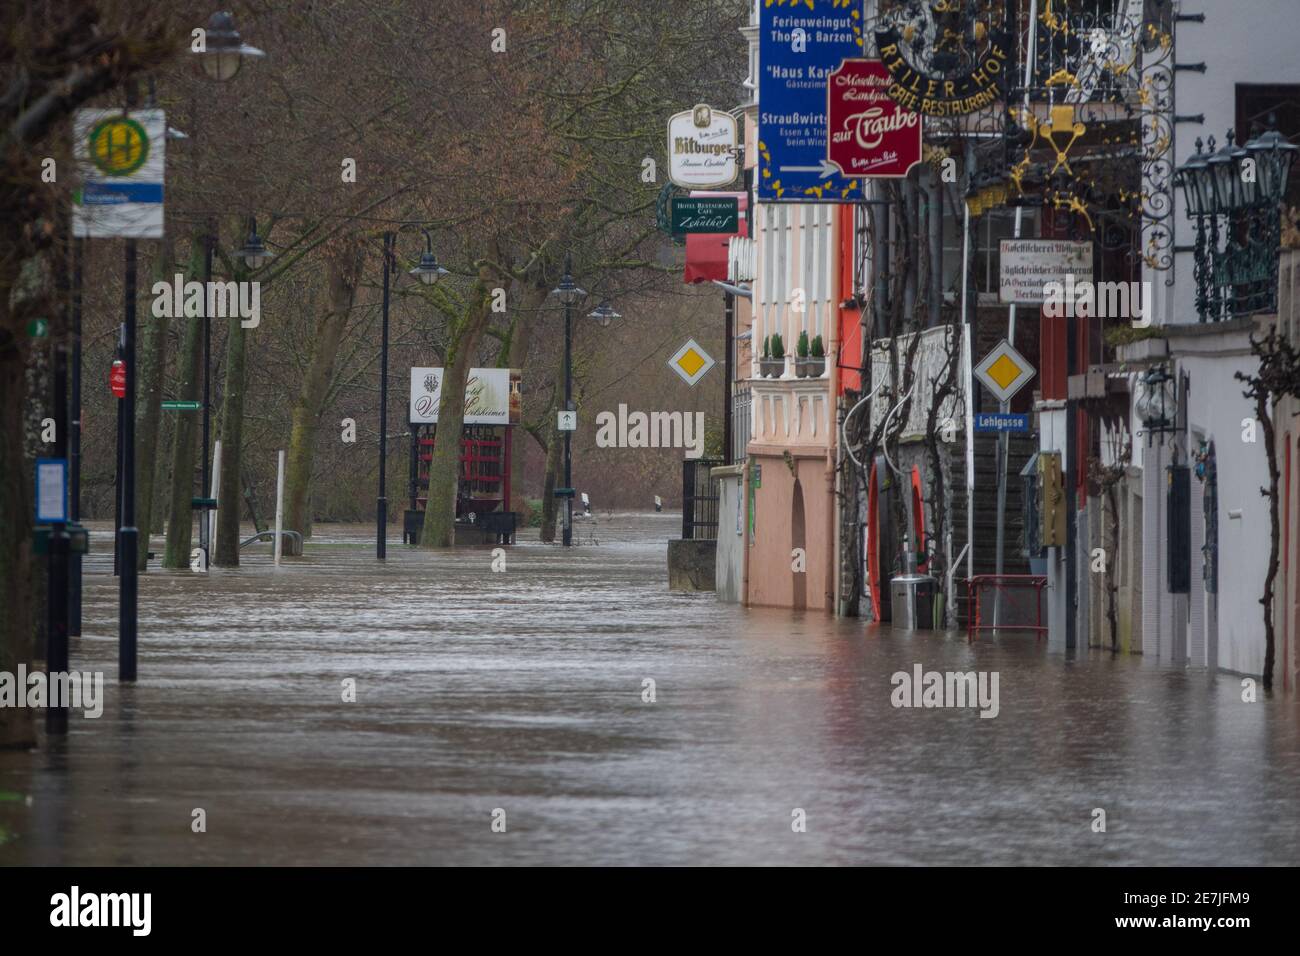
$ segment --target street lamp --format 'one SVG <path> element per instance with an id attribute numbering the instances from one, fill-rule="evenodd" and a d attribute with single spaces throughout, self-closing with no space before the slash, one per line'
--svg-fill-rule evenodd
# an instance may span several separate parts
<path id="1" fill-rule="evenodd" d="M 429 229 L 422 230 L 426 239 L 426 251 L 422 254 L 419 264 L 410 270 L 409 274 L 416 277 L 425 285 L 432 285 L 448 274 L 448 270 L 440 266 L 432 249 L 432 239 Z"/>
<path id="2" fill-rule="evenodd" d="M 1255 161 L 1260 203 L 1274 206 L 1282 200 L 1286 193 L 1290 173 L 1300 148 L 1287 140 L 1274 128 L 1253 138 L 1245 144 L 1246 153 Z"/>
<path id="3" fill-rule="evenodd" d="M 608 301 L 602 301 L 598 307 L 588 314 L 588 317 L 598 320 L 602 327 L 608 327 L 613 320 L 620 319 L 622 316 L 618 313 L 609 305 Z"/>
<path id="4" fill-rule="evenodd" d="M 1148 436 L 1148 442 L 1152 434 L 1162 435 L 1175 430 L 1174 414 L 1176 410 L 1176 398 L 1173 387 L 1173 377 L 1164 365 L 1154 367 L 1139 378 L 1139 392 L 1134 409 Z"/>
<path id="5" fill-rule="evenodd" d="M 573 411 L 571 363 L 571 310 L 573 305 L 586 295 L 586 291 L 577 286 L 571 274 L 571 256 L 566 256 L 565 272 L 558 287 L 551 292 L 564 304 L 565 321 L 564 344 L 565 411 Z M 573 493 L 571 467 L 571 429 L 564 432 L 565 472 L 565 485 L 561 492 L 565 498 L 565 521 L 562 536 L 562 544 L 568 548 L 572 543 L 572 511 Z"/>
<path id="6" fill-rule="evenodd" d="M 240 70 L 244 57 L 261 57 L 265 55 L 263 51 L 243 43 L 240 35 L 235 27 L 232 15 L 227 12 L 217 12 L 210 17 L 205 33 L 204 49 L 200 52 L 202 69 L 212 79 L 222 82 L 232 79 Z"/>
<path id="7" fill-rule="evenodd" d="M 274 256 L 265 246 L 263 239 L 258 235 L 255 218 L 250 218 L 250 233 L 244 245 L 236 254 L 241 258 L 250 270 L 256 270 L 270 260 Z"/>

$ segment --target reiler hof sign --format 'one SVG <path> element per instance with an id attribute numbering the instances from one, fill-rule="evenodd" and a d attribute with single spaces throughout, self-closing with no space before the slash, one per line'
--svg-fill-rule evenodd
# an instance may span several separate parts
<path id="1" fill-rule="evenodd" d="M 868 59 L 847 59 L 829 75 L 827 87 L 828 158 L 846 177 L 901 178 L 922 159 L 922 120 L 919 114 L 900 105 L 887 94 L 893 80 L 881 61 Z"/>
<path id="2" fill-rule="evenodd" d="M 738 232 L 739 200 L 735 197 L 679 197 L 673 197 L 671 213 L 671 232 L 675 235 L 688 234 L 734 234 Z"/>
<path id="3" fill-rule="evenodd" d="M 519 424 L 521 411 L 521 372 L 516 369 L 488 368 L 472 368 L 467 378 L 463 425 Z M 431 424 L 438 422 L 444 369 L 440 367 L 412 367 L 411 372 L 410 423 L 415 424 Z"/>
<path id="4" fill-rule="evenodd" d="M 1010 36 L 1001 32 L 987 34 L 988 39 L 971 65 L 959 70 L 929 71 L 924 65 L 929 58 L 903 39 L 897 26 L 876 31 L 877 51 L 894 81 L 888 92 L 889 96 L 904 107 L 928 116 L 947 117 L 968 114 L 990 107 L 1002 98 L 1010 46 Z"/>
<path id="5" fill-rule="evenodd" d="M 726 112 L 718 112 L 702 104 L 672 116 L 668 123 L 669 176 L 673 183 L 686 189 L 709 188 L 727 185 L 733 182 L 737 175 L 737 123 L 735 118 Z"/>
<path id="6" fill-rule="evenodd" d="M 845 59 L 863 56 L 861 4 L 846 5 L 840 0 L 803 0 L 797 5 L 775 6 L 765 3 L 759 5 L 759 88 L 757 201 L 764 202 L 822 202 L 854 200 L 861 195 L 859 180 L 843 176 L 828 159 L 826 93 L 828 77 Z"/>

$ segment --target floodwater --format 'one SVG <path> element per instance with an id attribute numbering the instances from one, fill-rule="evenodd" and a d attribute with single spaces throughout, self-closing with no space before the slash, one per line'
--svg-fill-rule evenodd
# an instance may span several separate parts
<path id="1" fill-rule="evenodd" d="M 505 571 L 493 572 L 491 549 L 422 553 L 390 540 L 386 565 L 373 559 L 372 528 L 322 526 L 303 557 L 273 568 L 266 543 L 247 549 L 243 568 L 207 574 L 150 572 L 141 579 L 139 683 L 116 683 L 116 590 L 107 535 L 97 535 L 87 567 L 84 633 L 72 646 L 72 668 L 105 671 L 106 704 L 99 720 L 72 714 L 69 735 L 34 752 L 0 754 L 0 864 L 1294 864 L 1300 861 L 1300 713 L 1293 697 L 1242 703 L 1240 680 L 1095 653 L 1070 659 L 1027 636 L 901 635 L 813 613 L 741 609 L 666 589 L 665 542 L 679 528 L 675 514 L 606 516 L 578 530 L 578 549 L 526 543 L 508 550 Z M 924 670 L 998 672 L 999 710 L 991 720 L 972 708 L 894 708 L 891 674 Z M 1106 832 L 1093 832 L 1094 808 L 1106 811 Z M 206 814 L 206 832 L 191 831 L 196 808 Z M 355 703 L 343 701 L 344 680 L 355 680 Z M 655 702 L 642 701 L 647 679 L 654 681 Z M 493 831 L 496 810 L 504 811 L 505 833 Z"/>

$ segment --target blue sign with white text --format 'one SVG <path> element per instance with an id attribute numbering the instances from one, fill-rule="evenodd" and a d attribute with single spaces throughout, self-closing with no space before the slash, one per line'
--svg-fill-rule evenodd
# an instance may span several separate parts
<path id="1" fill-rule="evenodd" d="M 860 180 L 845 177 L 828 161 L 827 77 L 844 59 L 864 57 L 861 3 L 842 0 L 803 0 L 798 4 L 760 5 L 760 54 L 757 199 L 761 202 L 841 202 L 861 197 Z"/>
<path id="2" fill-rule="evenodd" d="M 974 427 L 975 432 L 999 432 L 1026 433 L 1030 431 L 1029 413 L 976 413 Z"/>

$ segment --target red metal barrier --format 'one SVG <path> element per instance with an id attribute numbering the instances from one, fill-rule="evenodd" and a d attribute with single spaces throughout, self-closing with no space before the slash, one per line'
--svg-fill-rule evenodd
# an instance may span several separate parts
<path id="1" fill-rule="evenodd" d="M 1037 637 L 1045 636 L 1048 628 L 1042 623 L 1043 593 L 1047 586 L 1047 577 L 1036 575 L 976 575 L 967 579 L 969 606 L 968 640 L 972 641 L 979 630 L 1022 630 L 1033 631 Z M 983 614 L 993 617 L 998 595 L 1002 596 L 1002 610 L 997 623 L 983 620 Z"/>

